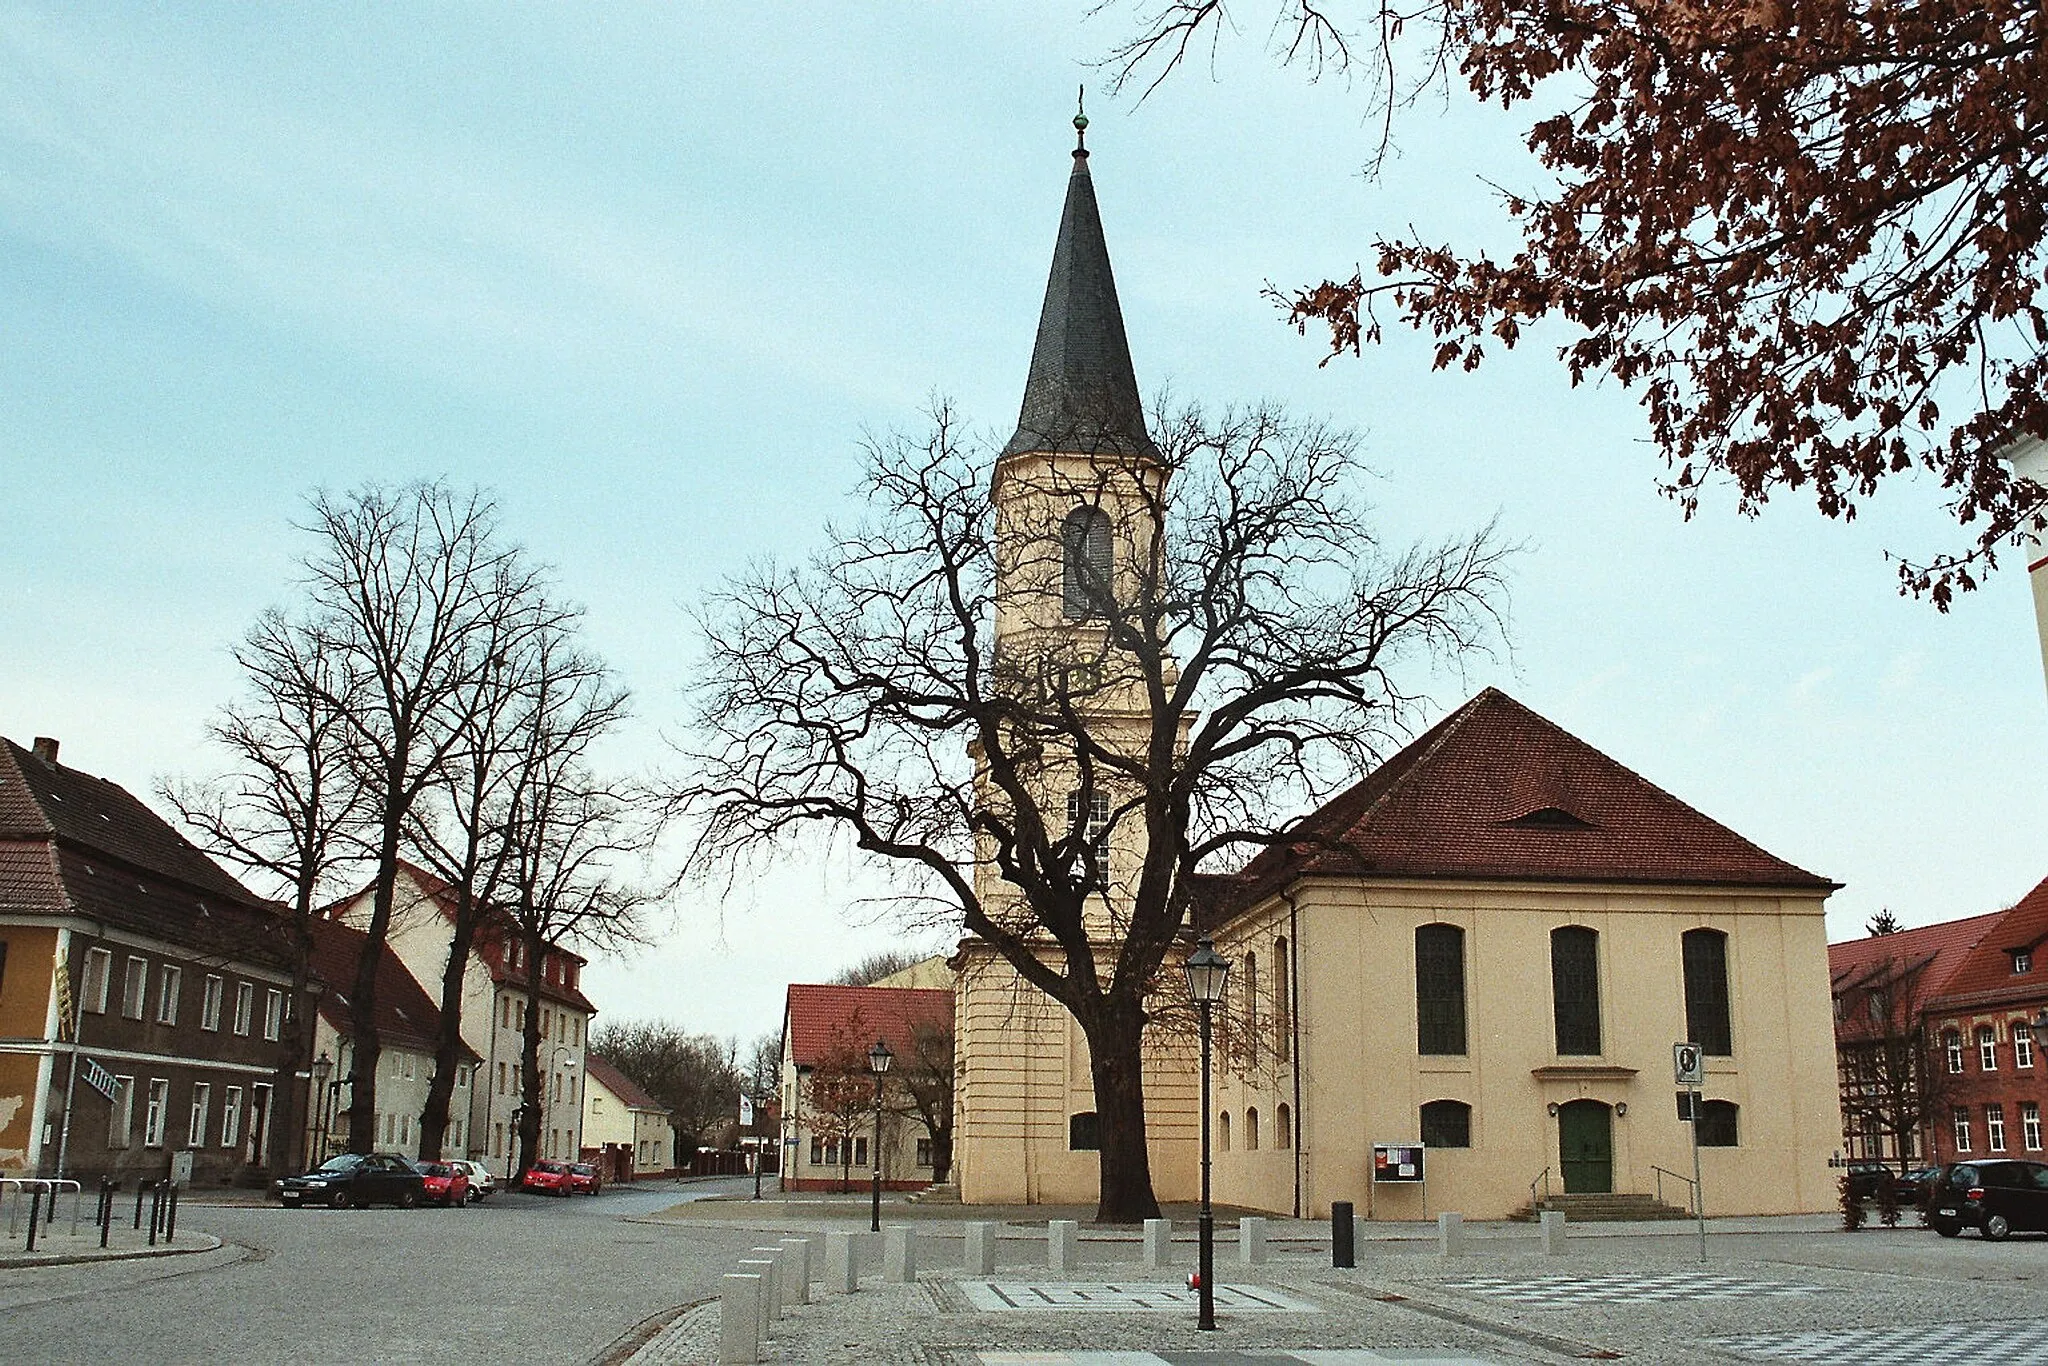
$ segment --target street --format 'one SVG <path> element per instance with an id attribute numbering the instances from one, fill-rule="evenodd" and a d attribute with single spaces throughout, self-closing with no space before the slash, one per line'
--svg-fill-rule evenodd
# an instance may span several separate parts
<path id="1" fill-rule="evenodd" d="M 695 1225 L 653 1225 L 631 1220 L 688 1199 L 751 1190 L 749 1179 L 727 1179 L 562 1199 L 503 1192 L 472 1208 L 346 1211 L 191 1205 L 181 1212 L 180 1226 L 212 1233 L 228 1244 L 217 1252 L 93 1265 L 0 1271 L 0 1358 L 12 1362 L 486 1362 L 587 1363 L 649 1315 L 713 1293 L 717 1278 L 758 1235 Z"/>

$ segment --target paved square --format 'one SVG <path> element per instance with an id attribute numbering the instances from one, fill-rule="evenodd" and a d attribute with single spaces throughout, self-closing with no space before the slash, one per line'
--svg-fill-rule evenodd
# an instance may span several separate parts
<path id="1" fill-rule="evenodd" d="M 1767 1296 L 1800 1297 L 1832 1293 L 1824 1287 L 1798 1283 L 1753 1280 L 1699 1273 L 1625 1274 L 1581 1277 L 1559 1276 L 1524 1279 L 1500 1276 L 1482 1276 L 1443 1281 L 1438 1284 L 1495 1299 L 1509 1300 L 1524 1308 L 1566 1310 L 1589 1305 L 1692 1302 L 1696 1301 Z"/>
<path id="2" fill-rule="evenodd" d="M 1494 1366 L 1480 1358 L 1400 1351 L 1383 1353 L 1360 1349 L 1344 1350 L 1251 1351 L 1087 1352 L 1061 1353 L 981 1352 L 975 1358 L 984 1366 L 1379 1366 L 1383 1363 L 1406 1363 L 1410 1366 Z"/>
<path id="3" fill-rule="evenodd" d="M 989 1312 L 1027 1312 L 1196 1313 L 1197 1293 L 1180 1285 L 1153 1283 L 1076 1283 L 960 1282 L 957 1286 L 973 1309 Z M 1213 1295 L 1218 1312 L 1246 1313 L 1291 1312 L 1321 1312 L 1318 1306 L 1284 1292 L 1264 1287 L 1218 1286 Z"/>
<path id="4" fill-rule="evenodd" d="M 1710 1340 L 1708 1345 L 1732 1355 L 1759 1360 L 1815 1363 L 1819 1366 L 1860 1366 L 1871 1361 L 1912 1361 L 1921 1366 L 2028 1366 L 2048 1360 L 2048 1318 L 1984 1324 L 1921 1325 L 1905 1327 L 1816 1330 L 1790 1334 L 1753 1334 Z"/>

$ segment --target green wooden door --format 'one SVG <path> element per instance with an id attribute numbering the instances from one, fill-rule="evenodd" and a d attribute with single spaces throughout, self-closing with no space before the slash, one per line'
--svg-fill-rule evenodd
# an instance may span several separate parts
<path id="1" fill-rule="evenodd" d="M 1570 1194 L 1610 1193 L 1612 1189 L 1612 1142 L 1610 1108 L 1603 1103 L 1591 1100 L 1578 1100 L 1562 1105 L 1558 1117 L 1560 1161 L 1565 1193 Z"/>

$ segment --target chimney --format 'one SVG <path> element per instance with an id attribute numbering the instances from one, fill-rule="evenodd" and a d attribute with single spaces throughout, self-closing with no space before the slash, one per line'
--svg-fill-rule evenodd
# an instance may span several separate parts
<path id="1" fill-rule="evenodd" d="M 32 751 L 35 758 L 51 768 L 58 767 L 59 740 L 51 737 L 39 736 L 34 738 Z"/>

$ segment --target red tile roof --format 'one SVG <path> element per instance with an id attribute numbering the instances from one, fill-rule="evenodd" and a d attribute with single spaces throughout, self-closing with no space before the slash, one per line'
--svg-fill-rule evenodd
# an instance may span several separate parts
<path id="1" fill-rule="evenodd" d="M 2048 880 L 2044 880 L 2011 908 L 1987 919 L 1992 922 L 1976 939 L 1938 990 L 1941 1007 L 2031 1003 L 2048 999 L 2048 961 L 2044 961 L 2043 945 L 2048 939 Z M 2013 950 L 2028 950 L 2034 958 L 2028 973 L 2015 974 Z"/>
<path id="2" fill-rule="evenodd" d="M 379 960 L 375 992 L 375 1026 L 382 1043 L 430 1053 L 437 1048 L 441 1016 L 432 999 L 387 944 Z M 353 1035 L 354 1023 L 349 998 L 368 939 L 366 934 L 333 920 L 312 921 L 313 946 L 309 967 L 327 989 L 319 997 L 320 1016 L 345 1037 Z M 468 1061 L 480 1060 L 475 1052 L 464 1046 L 463 1054 Z"/>
<path id="3" fill-rule="evenodd" d="M 813 1067 L 849 1046 L 860 1055 L 863 1068 L 867 1050 L 878 1036 L 899 1059 L 914 1056 L 913 1034 L 920 1026 L 951 1032 L 953 1017 L 953 993 L 948 990 L 793 984 L 787 988 L 785 1027 L 789 1050 L 797 1066 Z"/>
<path id="4" fill-rule="evenodd" d="M 609 1090 L 629 1109 L 649 1110 L 666 1113 L 665 1108 L 639 1085 L 608 1060 L 596 1054 L 585 1054 L 585 1069 L 589 1076 Z"/>
<path id="5" fill-rule="evenodd" d="M 1839 885 L 1773 856 L 1496 689 L 1489 687 L 1292 829 L 1297 839 L 1262 851 L 1236 878 L 1222 918 L 1242 911 L 1300 877 L 1327 876 L 1698 884 L 1832 891 Z"/>
<path id="6" fill-rule="evenodd" d="M 1830 973 L 1837 989 L 1880 982 L 1902 970 L 1920 971 L 1923 995 L 1942 990 L 1950 976 L 1975 946 L 1981 936 L 2003 916 L 2001 911 L 1912 928 L 1881 935 L 1867 935 L 1829 945 Z"/>

